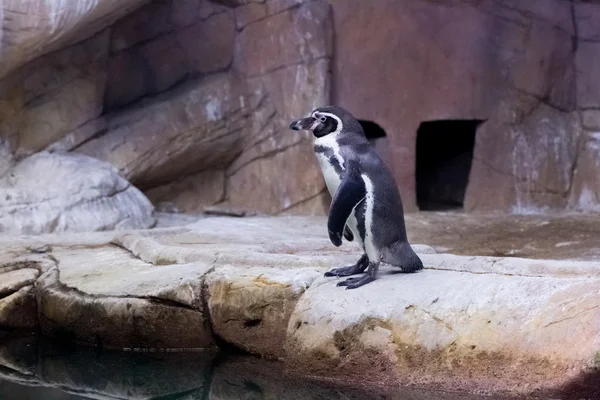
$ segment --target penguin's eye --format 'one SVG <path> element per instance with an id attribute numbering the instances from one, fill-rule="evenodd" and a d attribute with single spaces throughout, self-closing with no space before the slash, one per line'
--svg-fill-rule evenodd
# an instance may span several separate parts
<path id="1" fill-rule="evenodd" d="M 327 118 L 328 117 L 322 116 L 318 118 L 320 119 L 319 120 L 322 122 L 326 122 Z"/>

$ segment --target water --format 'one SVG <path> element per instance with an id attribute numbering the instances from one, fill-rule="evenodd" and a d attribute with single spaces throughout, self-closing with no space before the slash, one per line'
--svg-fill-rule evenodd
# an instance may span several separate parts
<path id="1" fill-rule="evenodd" d="M 139 353 L 108 351 L 99 352 L 91 348 L 67 347 L 44 341 L 39 342 L 33 337 L 5 339 L 0 338 L 0 400 L 9 400 L 151 399 L 170 400 L 249 400 L 253 399 L 347 400 L 393 399 L 398 400 L 475 400 L 484 398 L 462 394 L 412 390 L 389 393 L 377 393 L 372 390 L 349 389 L 306 380 L 301 381 L 285 376 L 280 363 L 257 359 L 253 357 L 212 352 L 174 353 Z M 489 400 L 496 397 L 484 397 Z"/>

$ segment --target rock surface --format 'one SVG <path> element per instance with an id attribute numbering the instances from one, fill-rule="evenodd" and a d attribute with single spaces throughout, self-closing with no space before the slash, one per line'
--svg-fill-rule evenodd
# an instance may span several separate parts
<path id="1" fill-rule="evenodd" d="M 580 151 L 584 130 L 581 125 L 580 114 L 598 106 L 600 82 L 592 70 L 600 53 L 596 37 L 600 23 L 600 4 L 586 2 L 569 3 L 560 0 L 523 2 L 486 0 L 474 2 L 382 1 L 372 2 L 332 0 L 336 36 L 332 83 L 332 100 L 354 111 L 359 118 L 377 122 L 387 133 L 389 159 L 408 210 L 417 210 L 416 185 L 416 148 L 417 132 L 422 122 L 445 120 L 480 120 L 484 122 L 477 131 L 464 206 L 467 211 L 503 210 L 524 213 L 546 209 L 563 210 L 570 207 L 594 211 L 598 206 L 597 189 L 597 173 L 590 171 L 598 157 L 588 149 Z M 450 156 L 450 164 L 431 167 L 446 170 L 459 163 Z M 451 129 L 447 126 L 439 131 L 440 138 Z M 433 20 L 438 28 L 434 33 L 429 27 Z M 585 171 L 575 176 L 579 164 Z M 469 132 L 452 132 L 457 136 Z M 454 186 L 460 182 L 445 181 Z M 582 192 L 582 185 L 591 189 Z"/>
<path id="2" fill-rule="evenodd" d="M 128 232 L 49 235 L 38 237 L 0 237 L 0 246 L 11 254 L 1 262 L 0 271 L 14 275 L 28 274 L 23 268 L 42 272 L 35 285 L 40 328 L 45 334 L 105 347 L 134 349 L 213 348 L 216 343 L 225 343 L 265 357 L 282 359 L 289 373 L 355 382 L 358 377 L 367 385 L 409 385 L 465 389 L 475 392 L 531 393 L 553 391 L 582 379 L 592 372 L 600 343 L 597 333 L 600 316 L 600 271 L 597 261 L 547 260 L 438 254 L 429 246 L 413 245 L 427 268 L 417 274 L 403 274 L 384 266 L 379 279 L 361 289 L 350 291 L 335 286 L 336 280 L 322 275 L 327 268 L 354 263 L 360 254 L 355 243 L 336 248 L 327 241 L 323 217 L 259 217 L 245 218 L 209 217 L 185 226 Z M 563 346 L 575 336 L 579 346 Z M 31 253 L 45 243 L 44 252 Z"/>
<path id="3" fill-rule="evenodd" d="M 1 3 L 0 11 L 5 17 L 2 22 L 1 29 L 3 39 L 0 48 L 0 57 L 3 61 L 0 70 L 0 77 L 21 64 L 52 50 L 77 40 L 78 35 L 88 36 L 104 28 L 145 2 L 147 0 L 87 0 L 75 3 L 65 3 L 48 0 L 8 0 Z"/>
<path id="4" fill-rule="evenodd" d="M 13 167 L 0 181 L 0 232 L 7 234 L 34 234 L 69 231 L 90 231 L 110 229 L 124 229 L 147 228 L 153 225 L 152 205 L 142 193 L 117 174 L 115 168 L 108 164 L 83 155 L 69 154 L 60 155 L 41 152 L 25 159 Z"/>
<path id="5" fill-rule="evenodd" d="M 237 9 L 204 0 L 150 2 L 114 22 L 114 18 L 143 4 L 143 0 L 126 2 L 118 12 L 105 15 L 115 2 L 90 0 L 88 12 L 99 18 L 94 26 L 82 15 L 81 26 L 72 31 L 78 40 L 67 43 L 57 39 L 55 48 L 42 41 L 38 57 L 8 73 L 0 82 L 0 176 L 25 157 L 41 151 L 83 153 L 111 163 L 134 185 L 147 193 L 154 203 L 172 203 L 181 211 L 198 212 L 216 204 L 275 214 L 284 211 L 323 214 L 324 204 L 315 199 L 323 195 L 324 183 L 314 159 L 308 134 L 292 135 L 287 128 L 290 118 L 329 101 L 328 66 L 332 51 L 330 8 L 326 1 L 274 1 L 252 4 L 264 7 L 262 18 L 245 22 L 244 29 L 236 30 Z M 69 25 L 81 9 L 74 7 L 56 25 Z M 272 57 L 274 44 L 281 47 L 281 57 Z M 252 57 L 251 47 L 267 57 Z M 51 9 L 52 15 L 66 10 Z M 297 169 L 298 162 L 306 167 Z M 256 192 L 265 194 L 257 199 Z"/>

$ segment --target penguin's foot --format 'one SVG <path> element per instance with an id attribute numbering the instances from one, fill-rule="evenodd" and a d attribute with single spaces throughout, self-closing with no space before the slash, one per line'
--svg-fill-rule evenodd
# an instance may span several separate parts
<path id="1" fill-rule="evenodd" d="M 351 266 L 336 268 L 334 268 L 326 272 L 325 272 L 324 276 L 329 277 L 333 276 L 338 277 L 342 277 L 354 275 L 358 274 L 363 273 L 368 266 L 369 262 L 367 255 L 363 254 L 356 264 Z"/>
<path id="2" fill-rule="evenodd" d="M 377 275 L 379 264 L 377 263 L 370 263 L 367 272 L 364 276 L 360 277 L 349 278 L 345 280 L 338 283 L 337 286 L 346 286 L 346 289 L 354 289 L 362 286 L 371 282 L 375 280 Z"/>

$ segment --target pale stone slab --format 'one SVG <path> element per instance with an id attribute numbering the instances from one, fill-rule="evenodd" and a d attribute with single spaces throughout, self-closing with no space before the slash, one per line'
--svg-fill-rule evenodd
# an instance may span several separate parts
<path id="1" fill-rule="evenodd" d="M 4 297 L 13 293 L 25 286 L 33 284 L 39 275 L 39 271 L 35 269 L 25 268 L 0 274 L 0 298 Z"/>

